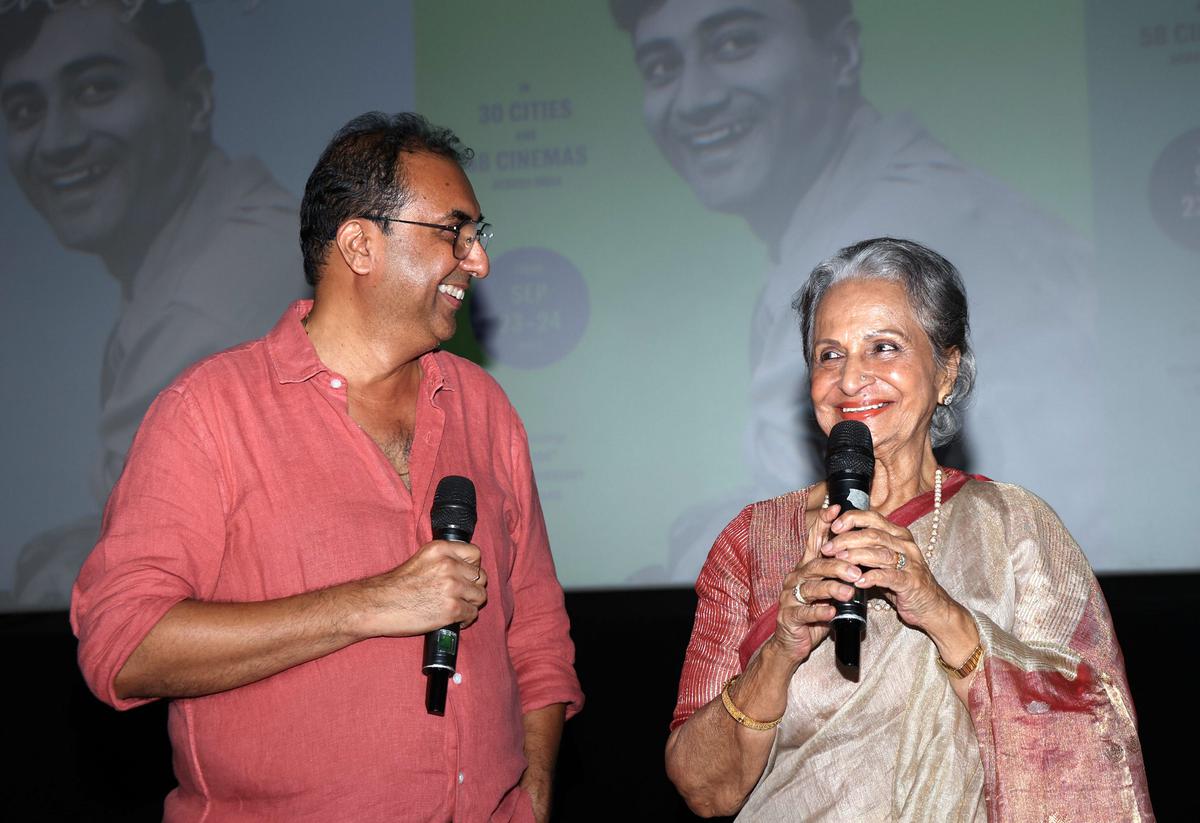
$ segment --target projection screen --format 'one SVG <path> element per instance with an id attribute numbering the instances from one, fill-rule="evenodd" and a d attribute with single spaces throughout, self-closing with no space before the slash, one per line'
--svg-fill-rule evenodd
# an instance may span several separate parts
<path id="1" fill-rule="evenodd" d="M 862 0 L 830 31 L 778 24 L 794 0 L 619 2 L 418 3 L 217 0 L 193 5 L 213 78 L 212 143 L 232 162 L 245 157 L 278 194 L 277 237 L 285 235 L 310 167 L 335 128 L 360 111 L 415 109 L 456 131 L 477 154 L 468 172 L 496 237 L 489 249 L 492 274 L 472 291 L 449 349 L 481 362 L 501 382 L 525 420 L 559 574 L 567 588 L 691 585 L 714 538 L 743 505 L 820 479 L 791 298 L 814 265 L 846 244 L 875 235 L 905 236 L 936 248 L 960 268 L 967 286 L 979 365 L 978 390 L 961 440 L 939 456 L 946 464 L 1028 487 L 1054 506 L 1099 572 L 1195 570 L 1200 564 L 1194 539 L 1176 525 L 1189 501 L 1198 430 L 1182 412 L 1200 398 L 1200 102 L 1200 11 L 1194 2 L 1013 2 L 1000 5 Z M 271 277 L 235 244 L 219 250 L 152 238 L 180 292 L 156 303 L 118 275 L 112 248 L 76 238 L 37 186 L 68 188 L 101 168 L 97 159 L 33 174 L 21 107 L 9 104 L 13 79 L 54 70 L 33 46 L 0 66 L 8 172 L 0 174 L 4 271 L 0 318 L 5 381 L 0 608 L 62 608 L 139 415 L 159 388 L 193 359 L 265 331 L 290 300 L 306 295 L 297 248 L 289 247 Z M 855 101 L 847 122 L 826 118 L 834 99 Z M 0 26 L 5 26 L 31 0 L 0 2 Z M 179 293 L 203 303 L 204 322 L 179 310 Z M 96 29 L 58 35 L 85 49 Z M 115 140 L 122 124 L 76 139 Z M 121 343 L 140 326 L 144 350 Z M 123 14 L 138 15 L 144 3 L 122 2 Z"/>

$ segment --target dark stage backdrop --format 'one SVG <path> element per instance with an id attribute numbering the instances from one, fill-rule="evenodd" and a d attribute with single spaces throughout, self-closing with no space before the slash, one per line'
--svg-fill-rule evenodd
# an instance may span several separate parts
<path id="1" fill-rule="evenodd" d="M 790 296 L 814 264 L 843 244 L 886 232 L 928 242 L 961 267 L 969 290 L 980 366 L 979 395 L 951 464 L 1029 487 L 1053 505 L 1102 572 L 1197 570 L 1200 551 L 1170 516 L 1147 517 L 1131 499 L 1151 499 L 1160 512 L 1187 510 L 1200 426 L 1171 424 L 1200 401 L 1200 97 L 1200 10 L 1194 0 L 1012 0 L 1002 3 L 856 1 L 855 24 L 818 37 L 790 1 L 666 0 L 638 19 L 614 16 L 607 2 L 461 0 L 455 4 L 352 0 L 211 0 L 193 5 L 212 83 L 166 85 L 150 42 L 120 27 L 180 2 L 108 0 L 64 13 L 0 61 L 6 171 L 0 173 L 0 359 L 7 401 L 0 407 L 0 610 L 63 609 L 74 573 L 95 539 L 101 508 L 146 404 L 189 361 L 267 330 L 288 300 L 303 294 L 294 209 L 309 168 L 335 128 L 362 110 L 417 108 L 457 130 L 478 152 L 471 174 L 485 213 L 496 226 L 491 275 L 474 293 L 451 348 L 483 362 L 507 389 L 526 421 L 560 576 L 570 589 L 690 586 L 717 531 L 744 504 L 813 480 Z M 47 0 L 0 0 L 0 31 L 12 33 L 21 9 L 67 5 Z M 75 59 L 100 55 L 116 62 L 64 84 Z M 216 240 L 207 221 L 240 214 Z"/>
<path id="2" fill-rule="evenodd" d="M 0 815 L 10 820 L 151 822 L 161 819 L 163 797 L 173 787 L 164 703 L 151 704 L 119 715 L 89 694 L 74 665 L 75 644 L 62 612 L 0 616 L 0 648 L 6 665 L 0 695 L 7 714 L 4 727 L 8 757 L 0 787 Z M 662 754 L 695 603 L 694 592 L 684 589 L 650 589 L 619 592 L 576 592 L 566 595 L 577 648 L 577 667 L 588 699 L 584 711 L 567 725 L 559 765 L 555 821 L 693 821 L 664 774 Z M 1192 760 L 1180 754 L 1195 746 L 1200 728 L 1190 704 L 1195 697 L 1184 670 L 1200 625 L 1200 574 L 1100 577 L 1125 654 L 1155 810 L 1160 821 L 1200 820 L 1200 796 L 1195 792 Z"/>

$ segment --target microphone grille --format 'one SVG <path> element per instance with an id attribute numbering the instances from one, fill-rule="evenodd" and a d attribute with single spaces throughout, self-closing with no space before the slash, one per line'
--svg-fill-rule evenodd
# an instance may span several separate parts
<path id="1" fill-rule="evenodd" d="M 435 533 L 446 528 L 452 528 L 460 531 L 473 532 L 476 522 L 476 496 L 474 484 L 470 479 L 462 476 L 450 475 L 442 478 L 436 489 L 431 510 L 431 525 Z"/>
<path id="2" fill-rule="evenodd" d="M 833 427 L 828 438 L 826 454 L 826 468 L 829 473 L 848 471 L 873 477 L 874 467 L 873 442 L 869 427 L 860 421 L 847 420 L 840 422 Z"/>

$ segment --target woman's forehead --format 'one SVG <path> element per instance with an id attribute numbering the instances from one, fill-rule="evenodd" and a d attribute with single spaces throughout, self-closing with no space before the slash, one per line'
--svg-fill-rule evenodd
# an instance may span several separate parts
<path id="1" fill-rule="evenodd" d="M 906 291 L 900 282 L 877 278 L 853 278 L 833 284 L 823 296 L 817 308 L 814 325 L 818 331 L 823 327 L 854 327 L 864 325 L 901 325 L 908 328 L 917 322 Z"/>

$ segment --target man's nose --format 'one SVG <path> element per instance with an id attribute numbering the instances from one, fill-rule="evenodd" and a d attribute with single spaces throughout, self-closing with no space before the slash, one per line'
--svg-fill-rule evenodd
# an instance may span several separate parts
<path id="1" fill-rule="evenodd" d="M 37 141 L 37 151 L 40 159 L 51 165 L 62 166 L 73 160 L 86 147 L 88 131 L 74 107 L 68 103 L 52 100 L 47 105 L 45 116 L 39 130 Z"/>
<path id="2" fill-rule="evenodd" d="M 471 247 L 467 257 L 459 264 L 473 278 L 482 279 L 487 277 L 490 271 L 490 258 L 486 250 L 481 243 L 476 242 Z"/>
<path id="3" fill-rule="evenodd" d="M 725 107 L 728 101 L 728 90 L 717 72 L 704 59 L 687 59 L 684 65 L 678 83 L 678 89 L 674 102 L 675 113 L 682 119 L 692 124 L 703 124 L 715 114 Z"/>

